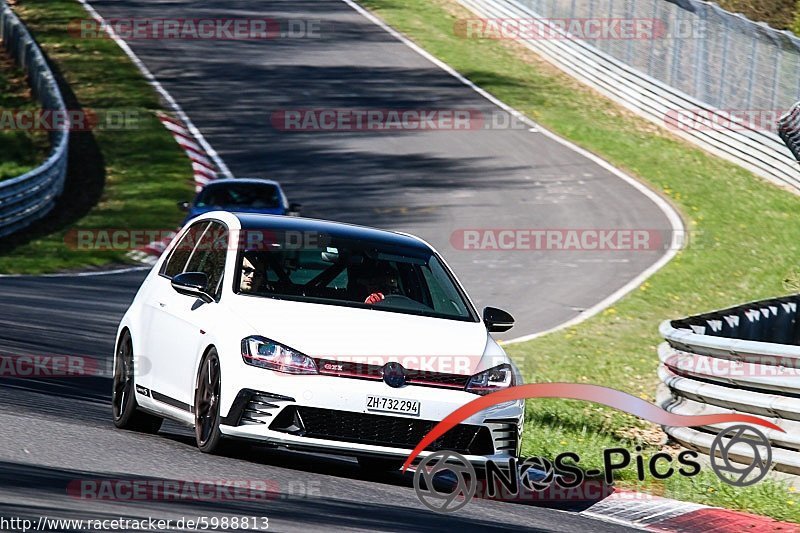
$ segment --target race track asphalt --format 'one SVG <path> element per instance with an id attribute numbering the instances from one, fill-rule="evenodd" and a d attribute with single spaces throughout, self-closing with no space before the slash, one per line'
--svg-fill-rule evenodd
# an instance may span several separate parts
<path id="1" fill-rule="evenodd" d="M 425 508 L 417 499 L 409 475 L 364 473 L 353 459 L 273 449 L 243 443 L 224 456 L 208 456 L 195 449 L 192 430 L 167 422 L 158 435 L 152 436 L 117 430 L 111 422 L 110 394 L 111 382 L 110 366 L 116 325 L 133 297 L 133 289 L 142 281 L 144 271 L 89 277 L 0 278 L 0 355 L 68 355 L 86 358 L 85 368 L 96 370 L 93 376 L 65 377 L 0 377 L 0 517 L 25 517 L 37 522 L 39 518 L 109 519 L 120 518 L 197 519 L 201 517 L 268 516 L 271 530 L 282 531 L 330 530 L 379 531 L 525 530 L 530 531 L 621 531 L 621 527 L 576 512 L 517 504 L 475 500 L 454 514 L 438 514 Z M 251 494 L 258 499 L 207 500 L 202 498 L 174 500 L 155 499 L 107 500 L 101 488 L 135 481 L 152 483 L 183 482 L 266 484 L 270 492 Z M 82 493 L 80 487 L 88 485 L 95 488 Z"/>
<path id="2" fill-rule="evenodd" d="M 131 40 L 130 45 L 179 103 L 237 176 L 265 176 L 281 181 L 292 201 L 304 203 L 304 215 L 409 231 L 429 240 L 448 260 L 479 306 L 494 305 L 514 313 L 518 326 L 505 338 L 552 328 L 605 298 L 658 260 L 665 250 L 588 252 L 584 251 L 460 251 L 450 244 L 452 233 L 464 228 L 593 229 L 644 229 L 668 232 L 670 222 L 651 200 L 604 168 L 542 134 L 524 129 L 483 129 L 472 131 L 289 133 L 272 128 L 271 114 L 294 109 L 469 109 L 500 118 L 505 113 L 344 4 L 333 0 L 295 2 L 240 0 L 222 2 L 105 0 L 92 3 L 105 18 L 270 18 L 320 21 L 318 38 L 254 41 Z M 269 516 L 271 530 L 439 531 L 443 530 L 620 531 L 625 529 L 580 512 L 476 500 L 452 515 L 432 513 L 417 500 L 408 476 L 365 474 L 352 459 L 244 445 L 223 457 L 199 454 L 187 429 L 168 423 L 156 437 L 115 430 L 110 420 L 110 365 L 115 328 L 145 274 L 143 270 L 126 273 L 84 277 L 0 277 L 0 355 L 59 354 L 92 358 L 98 363 L 96 377 L 0 378 L 0 516 L 95 518 L 136 517 Z M 77 497 L 69 488 L 83 480 L 264 480 L 276 489 L 274 497 L 264 501 L 107 501 Z"/>
<path id="3" fill-rule="evenodd" d="M 450 244 L 452 235 L 462 229 L 549 229 L 652 230 L 667 243 L 672 226 L 652 200 L 607 170 L 565 146 L 529 128 L 384 132 L 379 131 L 287 132 L 272 125 L 280 113 L 302 110 L 384 110 L 391 109 L 471 111 L 499 124 L 510 123 L 509 115 L 339 0 L 287 1 L 228 0 L 224 2 L 102 0 L 91 3 L 105 19 L 266 19 L 318 28 L 309 37 L 279 38 L 258 41 L 130 40 L 128 44 L 179 104 L 237 177 L 262 176 L 280 181 L 292 201 L 304 204 L 303 215 L 412 232 L 434 245 L 449 262 L 480 309 L 489 305 L 506 309 L 516 318 L 517 327 L 498 338 L 509 339 L 554 327 L 604 299 L 657 261 L 666 251 L 654 239 L 652 250 L 613 250 L 463 251 Z M 512 75 L 506 83 L 520 83 Z M 481 72 L 466 73 L 480 79 Z"/>

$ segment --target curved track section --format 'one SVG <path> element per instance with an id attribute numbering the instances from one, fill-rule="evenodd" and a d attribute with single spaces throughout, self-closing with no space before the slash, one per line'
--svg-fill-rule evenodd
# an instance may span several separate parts
<path id="1" fill-rule="evenodd" d="M 88 357 L 97 360 L 98 376 L 51 378 L 0 378 L 0 517 L 23 517 L 37 521 L 40 516 L 83 519 L 144 518 L 177 519 L 197 517 L 267 516 L 272 531 L 301 531 L 330 529 L 346 531 L 441 531 L 445 530 L 620 531 L 624 528 L 579 514 L 544 508 L 476 500 L 452 516 L 429 512 L 417 499 L 411 485 L 411 474 L 366 475 L 352 459 L 292 452 L 243 444 L 225 456 L 207 456 L 195 449 L 191 430 L 167 423 L 156 437 L 114 429 L 111 418 L 109 369 L 116 325 L 144 276 L 144 270 L 122 274 L 88 277 L 0 278 L 0 292 L 4 297 L 0 315 L 0 354 L 55 354 Z M 211 500 L 193 499 L 110 501 L 100 487 L 132 482 L 162 484 L 170 482 L 261 483 L 268 491 L 254 499 Z"/>
<path id="2" fill-rule="evenodd" d="M 669 220 L 652 200 L 599 164 L 543 134 L 524 129 L 414 132 L 284 133 L 270 126 L 271 113 L 307 108 L 408 109 L 475 109 L 490 116 L 506 113 L 340 1 L 281 1 L 231 0 L 224 3 L 185 1 L 105 0 L 92 3 L 105 18 L 266 18 L 320 21 L 320 38 L 261 41 L 130 41 L 130 45 L 174 97 L 237 176 L 262 175 L 282 181 L 292 200 L 306 204 L 306 215 L 405 230 L 426 238 L 446 256 L 479 305 L 497 305 L 517 316 L 516 335 L 552 328 L 605 299 L 662 258 L 664 250 L 628 252 L 470 252 L 453 249 L 450 235 L 463 228 L 592 229 L 642 229 L 671 231 Z M 451 516 L 428 512 L 416 498 L 407 475 L 365 475 L 351 459 L 244 446 L 224 457 L 200 455 L 188 430 L 167 423 L 157 437 L 115 430 L 110 420 L 110 363 L 116 325 L 144 276 L 144 270 L 88 277 L 0 278 L 0 355 L 57 354 L 95 358 L 98 371 L 93 377 L 0 378 L 0 516 L 95 518 L 132 517 L 269 516 L 271 529 L 281 531 L 316 529 L 418 531 L 493 529 L 548 531 L 619 531 L 625 528 L 581 514 L 539 507 L 477 501 Z M 273 493 L 269 499 L 248 501 L 110 501 L 75 497 L 74 488 L 82 480 L 223 481 L 265 481 Z"/>
<path id="3" fill-rule="evenodd" d="M 110 19 L 268 19 L 318 27 L 312 37 L 280 38 L 259 41 L 131 40 L 126 42 L 183 109 L 236 176 L 265 176 L 282 182 L 291 200 L 304 204 L 304 215 L 407 231 L 425 238 L 446 257 L 480 307 L 491 305 L 509 310 L 519 325 L 499 339 L 509 339 L 548 329 L 571 319 L 621 288 L 664 256 L 665 249 L 629 251 L 463 251 L 450 244 L 454 233 L 464 229 L 552 229 L 654 230 L 669 240 L 673 229 L 666 215 L 651 199 L 607 169 L 565 145 L 529 128 L 384 132 L 373 131 L 287 132 L 275 127 L 272 120 L 283 111 L 314 110 L 472 110 L 501 124 L 511 122 L 507 113 L 340 0 L 317 0 L 300 2 L 243 0 L 210 3 L 199 0 L 154 3 L 147 0 L 102 0 L 90 2 L 103 18 Z"/>

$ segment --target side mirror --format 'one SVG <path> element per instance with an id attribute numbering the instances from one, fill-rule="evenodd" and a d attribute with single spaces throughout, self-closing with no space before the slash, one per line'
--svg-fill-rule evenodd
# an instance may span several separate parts
<path id="1" fill-rule="evenodd" d="M 208 279 L 207 274 L 200 272 L 184 272 L 173 277 L 171 283 L 174 290 L 180 294 L 194 297 L 202 299 L 205 303 L 211 303 L 214 299 L 207 291 Z"/>
<path id="2" fill-rule="evenodd" d="M 299 216 L 300 211 L 302 207 L 302 204 L 296 203 L 290 203 L 289 206 L 288 210 L 288 214 L 291 216 Z"/>
<path id="3" fill-rule="evenodd" d="M 486 307 L 483 312 L 483 320 L 489 332 L 505 332 L 512 328 L 514 324 L 514 319 L 512 315 L 500 309 L 490 307 Z"/>
<path id="4" fill-rule="evenodd" d="M 177 202 L 177 206 L 180 210 L 185 211 L 189 211 L 190 203 L 187 201 L 179 201 L 181 202 Z"/>

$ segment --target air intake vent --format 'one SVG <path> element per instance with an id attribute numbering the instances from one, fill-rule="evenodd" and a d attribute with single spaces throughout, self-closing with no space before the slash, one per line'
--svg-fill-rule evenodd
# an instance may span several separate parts
<path id="1" fill-rule="evenodd" d="M 518 432 L 518 423 L 517 419 L 488 419 L 484 421 L 490 428 L 496 453 L 504 453 L 517 456 L 519 451 L 520 436 Z"/>
<path id="2" fill-rule="evenodd" d="M 256 394 L 251 399 L 246 405 L 242 414 L 240 425 L 257 424 L 267 424 L 269 419 L 273 417 L 281 407 L 279 404 L 271 402 L 269 397 Z"/>
<path id="3" fill-rule="evenodd" d="M 222 425 L 238 426 L 245 425 L 266 425 L 277 412 L 289 402 L 295 402 L 295 398 L 249 389 L 243 389 L 237 395 L 230 410 L 229 415 L 221 420 Z"/>

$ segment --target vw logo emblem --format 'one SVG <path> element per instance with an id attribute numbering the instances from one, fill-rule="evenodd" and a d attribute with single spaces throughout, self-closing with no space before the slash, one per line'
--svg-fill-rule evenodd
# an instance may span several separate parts
<path id="1" fill-rule="evenodd" d="M 406 381 L 406 372 L 402 365 L 396 362 L 392 362 L 385 364 L 382 370 L 383 381 L 391 387 L 396 388 L 402 387 Z"/>

